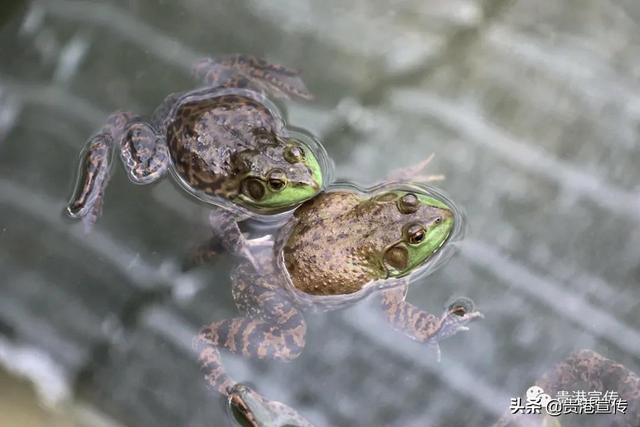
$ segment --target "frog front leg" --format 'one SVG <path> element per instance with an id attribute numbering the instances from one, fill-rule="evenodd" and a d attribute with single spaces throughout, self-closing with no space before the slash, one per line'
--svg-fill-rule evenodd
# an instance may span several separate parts
<path id="1" fill-rule="evenodd" d="M 114 147 L 118 147 L 121 157 L 131 181 L 141 184 L 149 183 L 161 177 L 165 172 L 169 163 L 169 157 L 164 139 L 160 137 L 151 125 L 129 112 L 119 112 L 111 115 L 101 130 L 88 141 L 82 153 L 76 187 L 74 194 L 66 209 L 67 213 L 70 217 L 82 220 L 87 230 L 92 227 L 101 213 L 104 194 L 110 175 Z"/>
<path id="2" fill-rule="evenodd" d="M 305 345 L 306 324 L 301 313 L 286 297 L 281 289 L 268 282 L 273 276 L 259 276 L 252 265 L 244 262 L 232 274 L 234 300 L 244 316 L 214 322 L 201 330 L 195 342 L 200 351 L 199 358 L 208 386 L 227 397 L 235 412 L 241 416 L 244 422 L 256 427 L 291 425 L 307 427 L 313 427 L 310 423 L 291 408 L 282 403 L 268 400 L 253 390 L 231 378 L 225 371 L 220 353 L 221 349 L 250 358 L 269 359 L 288 361 L 299 356 Z"/>
<path id="3" fill-rule="evenodd" d="M 239 88 L 247 88 L 261 92 L 270 93 L 278 97 L 286 99 L 292 96 L 304 99 L 312 99 L 311 95 L 300 76 L 299 71 L 280 65 L 270 63 L 262 59 L 247 55 L 236 54 L 215 58 L 203 58 L 194 65 L 193 72 L 196 77 L 212 87 Z"/>
<path id="4" fill-rule="evenodd" d="M 239 227 L 239 223 L 250 216 L 244 215 L 226 210 L 218 207 L 214 207 L 209 214 L 209 222 L 211 227 L 212 235 L 209 239 L 192 250 L 190 254 L 183 264 L 183 269 L 188 270 L 199 265 L 209 262 L 222 253 L 226 253 L 247 260 L 256 266 L 256 262 L 251 252 L 249 242 Z"/>
<path id="5" fill-rule="evenodd" d="M 467 324 L 474 319 L 485 317 L 479 311 L 475 311 L 471 300 L 460 298 L 449 305 L 440 317 L 431 314 L 405 301 L 408 283 L 400 286 L 389 289 L 382 292 L 382 306 L 388 320 L 393 328 L 403 333 L 414 340 L 423 343 L 437 344 L 441 340 L 468 329 Z"/>

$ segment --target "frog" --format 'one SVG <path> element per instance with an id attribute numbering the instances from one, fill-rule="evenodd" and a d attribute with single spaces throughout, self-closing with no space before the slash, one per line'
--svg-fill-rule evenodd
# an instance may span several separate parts
<path id="1" fill-rule="evenodd" d="M 101 129 L 88 140 L 81 155 L 76 187 L 66 209 L 67 215 L 84 223 L 85 229 L 90 230 L 101 215 L 105 191 L 111 174 L 114 150 L 118 152 L 130 181 L 140 185 L 155 183 L 169 172 L 186 191 L 222 212 L 233 212 L 240 220 L 253 214 L 269 216 L 289 210 L 320 192 L 324 184 L 323 168 L 327 160 L 323 147 L 287 127 L 278 108 L 266 97 L 309 99 L 313 98 L 296 70 L 248 55 L 235 54 L 199 60 L 193 67 L 194 75 L 204 82 L 205 87 L 168 95 L 148 120 L 131 112 L 117 112 L 110 115 Z"/>
<path id="2" fill-rule="evenodd" d="M 305 346 L 306 325 L 303 313 L 309 311 L 329 312 L 352 305 L 373 293 L 379 294 L 380 303 L 391 326 L 416 341 L 437 347 L 438 342 L 468 328 L 468 323 L 483 316 L 469 299 L 461 297 L 450 303 L 441 315 L 434 315 L 406 301 L 407 290 L 410 284 L 440 265 L 451 243 L 459 237 L 462 224 L 461 214 L 447 197 L 428 186 L 395 182 L 367 189 L 352 185 L 335 184 L 296 208 L 288 220 L 266 239 L 251 240 L 235 227 L 218 224 L 214 229 L 221 239 L 235 242 L 231 253 L 240 259 L 231 273 L 232 295 L 241 316 L 216 321 L 202 329 L 194 341 L 206 382 L 211 389 L 227 398 L 234 417 L 244 425 L 256 427 L 296 426 L 308 427 L 313 425 L 294 409 L 280 402 L 269 400 L 252 388 L 233 379 L 224 369 L 221 350 L 249 358 L 292 361 L 301 354 Z"/>
<path id="3" fill-rule="evenodd" d="M 606 425 L 623 427 L 636 427 L 640 425 L 640 376 L 622 364 L 606 357 L 591 349 L 580 349 L 572 353 L 540 377 L 532 387 L 538 387 L 539 393 L 543 392 L 553 398 L 561 391 L 567 391 L 570 395 L 574 391 L 598 391 L 604 394 L 607 390 L 618 393 L 620 399 L 625 400 L 628 404 L 623 413 L 619 413 L 611 417 L 607 416 L 605 421 L 603 415 L 592 415 L 598 417 L 598 425 Z M 541 414 L 517 414 L 507 413 L 496 422 L 495 427 L 552 427 L 562 427 L 562 418 L 546 414 L 543 409 Z"/>

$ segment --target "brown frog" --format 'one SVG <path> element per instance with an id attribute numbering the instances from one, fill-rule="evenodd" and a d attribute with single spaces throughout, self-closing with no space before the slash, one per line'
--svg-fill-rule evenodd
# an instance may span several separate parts
<path id="1" fill-rule="evenodd" d="M 380 291 L 382 306 L 391 325 L 414 340 L 435 345 L 441 340 L 467 328 L 467 323 L 482 316 L 469 300 L 461 298 L 448 306 L 441 316 L 433 315 L 405 301 L 407 286 L 432 268 L 440 259 L 448 242 L 455 239 L 461 227 L 461 218 L 451 202 L 442 195 L 425 186 L 394 183 L 366 191 L 354 187 L 338 186 L 320 194 L 301 205 L 268 244 L 254 245 L 242 235 L 234 234 L 238 228 L 217 224 L 214 230 L 222 230 L 222 238 L 235 242 L 234 252 L 243 258 L 231 275 L 233 296 L 241 315 L 235 318 L 217 321 L 202 330 L 196 340 L 207 382 L 214 389 L 228 397 L 235 414 L 244 424 L 258 427 L 291 426 L 308 426 L 312 425 L 294 410 L 281 403 L 269 401 L 253 390 L 233 380 L 224 370 L 220 353 L 221 349 L 247 357 L 288 361 L 299 357 L 305 345 L 306 324 L 303 315 L 304 309 L 330 310 L 354 303 L 373 291 Z"/>
<path id="2" fill-rule="evenodd" d="M 130 180 L 137 184 L 149 184 L 163 177 L 168 170 L 187 191 L 204 201 L 227 208 L 240 208 L 240 216 L 255 213 L 269 215 L 289 210 L 317 194 L 323 187 L 327 158 L 323 148 L 305 135 L 287 129 L 279 111 L 264 95 L 268 92 L 280 97 L 294 96 L 305 99 L 311 97 L 297 71 L 249 56 L 233 55 L 214 59 L 205 59 L 195 64 L 194 73 L 206 83 L 207 87 L 187 92 L 169 95 L 148 121 L 128 111 L 115 113 L 109 117 L 105 126 L 88 141 L 82 154 L 77 187 L 67 209 L 68 216 L 82 219 L 87 229 L 93 225 L 101 212 L 104 194 L 110 174 L 113 150 L 117 150 Z"/>
<path id="3" fill-rule="evenodd" d="M 590 415 L 590 417 L 598 417 L 598 425 L 605 425 L 611 427 L 640 427 L 640 376 L 619 363 L 607 358 L 592 350 L 584 349 L 573 353 L 540 378 L 535 384 L 540 391 L 552 397 L 556 396 L 559 391 L 566 391 L 570 393 L 574 391 L 597 391 L 601 392 L 612 391 L 618 393 L 620 399 L 624 399 L 628 404 L 624 412 L 613 416 L 597 415 Z M 561 418 L 544 414 L 509 414 L 505 415 L 496 423 L 494 427 L 561 427 Z"/>

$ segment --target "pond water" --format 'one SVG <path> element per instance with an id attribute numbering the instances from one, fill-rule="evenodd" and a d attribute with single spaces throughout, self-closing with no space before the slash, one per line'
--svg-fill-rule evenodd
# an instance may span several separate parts
<path id="1" fill-rule="evenodd" d="M 336 177 L 366 186 L 376 184 L 388 174 L 436 154 L 426 172 L 446 176 L 438 185 L 466 212 L 467 232 L 455 255 L 435 273 L 411 285 L 407 301 L 438 314 L 454 296 L 470 297 L 486 317 L 470 324 L 470 330 L 441 342 L 441 360 L 432 348 L 409 340 L 388 327 L 373 298 L 341 311 L 308 314 L 306 351 L 291 363 L 225 357 L 227 370 L 265 395 L 290 405 L 318 426 L 490 426 L 546 371 L 577 349 L 590 348 L 640 374 L 640 4 L 631 0 L 573 0 L 553 2 L 495 0 L 315 1 L 109 0 L 105 1 L 52 0 L 8 3 L 0 8 L 0 363 L 4 369 L 33 381 L 40 400 L 73 418 L 76 426 L 218 426 L 227 423 L 223 399 L 207 390 L 191 343 L 200 326 L 235 315 L 229 276 L 233 260 L 227 256 L 186 274 L 179 268 L 186 252 L 207 235 L 207 206 L 186 194 L 170 178 L 149 186 L 132 185 L 118 164 L 107 191 L 104 213 L 90 235 L 61 213 L 72 191 L 80 148 L 112 111 L 124 109 L 150 115 L 168 93 L 194 88 L 190 65 L 199 57 L 245 52 L 296 68 L 315 97 L 312 101 L 276 101 L 290 124 L 313 133 L 334 161 Z M 613 425 L 605 417 L 563 418 L 562 425 Z"/>

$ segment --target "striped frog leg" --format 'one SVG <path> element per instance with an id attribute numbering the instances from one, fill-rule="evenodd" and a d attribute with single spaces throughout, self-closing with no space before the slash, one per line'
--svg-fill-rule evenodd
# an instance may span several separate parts
<path id="1" fill-rule="evenodd" d="M 474 311 L 474 304 L 470 299 L 460 298 L 450 304 L 441 316 L 434 315 L 406 301 L 406 296 L 408 288 L 408 283 L 401 285 L 381 292 L 381 304 L 388 320 L 394 329 L 403 333 L 413 340 L 423 343 L 434 344 L 461 331 L 469 330 L 466 325 L 472 320 L 485 317 L 478 311 Z"/>
<path id="2" fill-rule="evenodd" d="M 238 54 L 213 58 L 203 58 L 196 63 L 193 68 L 194 76 L 209 86 L 231 88 L 245 88 L 264 93 L 269 93 L 277 97 L 287 99 L 291 96 L 303 99 L 313 99 L 300 76 L 299 71 L 285 66 L 271 63 L 256 57 Z"/>
<path id="3" fill-rule="evenodd" d="M 228 397 L 235 411 L 243 414 L 243 419 L 253 426 L 282 425 L 265 423 L 265 419 L 285 419 L 294 425 L 311 426 L 310 423 L 284 404 L 267 400 L 251 389 L 231 378 L 225 371 L 220 350 L 250 358 L 269 359 L 288 361 L 295 359 L 301 354 L 305 344 L 306 324 L 301 312 L 291 303 L 277 283 L 273 285 L 270 280 L 277 279 L 275 275 L 260 276 L 250 262 L 243 262 L 232 272 L 233 296 L 243 316 L 214 322 L 202 329 L 194 342 L 200 353 L 199 359 L 206 381 L 210 388 Z M 268 409 L 267 413 L 255 412 L 255 404 L 263 410 Z"/>
<path id="4" fill-rule="evenodd" d="M 87 142 L 81 156 L 76 188 L 72 197 L 66 209 L 67 214 L 73 218 L 82 220 L 88 232 L 101 214 L 104 195 L 110 176 L 114 148 L 117 146 L 130 179 L 135 183 L 144 184 L 154 181 L 163 175 L 168 165 L 169 159 L 165 144 L 150 125 L 129 112 L 116 112 L 109 116 L 105 125 L 91 138 Z"/>

